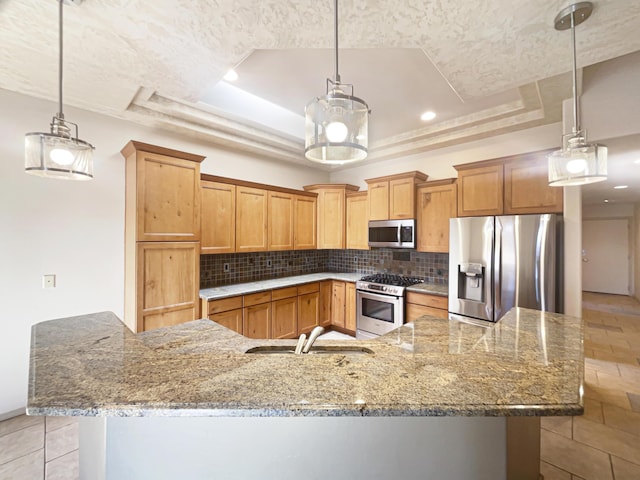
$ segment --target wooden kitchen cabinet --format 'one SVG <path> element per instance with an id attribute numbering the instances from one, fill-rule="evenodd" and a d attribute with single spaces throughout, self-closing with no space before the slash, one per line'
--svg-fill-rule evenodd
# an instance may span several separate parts
<path id="1" fill-rule="evenodd" d="M 294 195 L 294 250 L 300 250 L 317 249 L 317 196 L 312 196 Z"/>
<path id="2" fill-rule="evenodd" d="M 563 213 L 563 188 L 553 187 L 548 186 L 548 169 L 547 154 L 552 151 L 545 151 L 531 154 L 516 156 L 504 162 L 504 214 Z"/>
<path id="3" fill-rule="evenodd" d="M 503 211 L 503 165 L 501 161 L 491 161 L 455 166 L 458 171 L 458 208 L 457 217 L 493 215 L 501 215 Z"/>
<path id="4" fill-rule="evenodd" d="M 214 300 L 202 300 L 202 311 L 207 313 L 207 318 L 243 335 L 243 297 L 240 295 L 237 296 Z"/>
<path id="5" fill-rule="evenodd" d="M 297 306 L 298 302 L 297 293 L 297 287 L 293 287 L 283 288 L 272 291 L 272 301 L 271 305 L 272 315 L 272 329 L 270 338 L 278 339 L 281 338 L 296 338 L 298 329 L 297 312 Z"/>
<path id="6" fill-rule="evenodd" d="M 120 151 L 126 160 L 126 227 L 134 233 L 135 241 L 198 241 L 200 237 L 200 164 L 205 157 L 138 142 L 131 141 Z"/>
<path id="7" fill-rule="evenodd" d="M 305 333 L 309 333 L 315 326 L 319 325 L 320 311 L 320 286 L 319 282 L 314 282 L 312 283 L 298 286 L 298 335 Z"/>
<path id="8" fill-rule="evenodd" d="M 231 253 L 235 251 L 235 225 L 236 213 L 235 209 L 236 195 L 236 189 L 235 185 L 217 182 L 201 181 L 201 253 L 207 254 L 222 253 Z"/>
<path id="9" fill-rule="evenodd" d="M 267 250 L 268 243 L 267 238 L 268 198 L 266 190 L 242 186 L 236 186 L 236 252 L 248 252 L 263 251 Z"/>
<path id="10" fill-rule="evenodd" d="M 266 291 L 243 296 L 243 336 L 256 339 L 266 339 L 270 338 L 272 327 L 271 291 Z"/>
<path id="11" fill-rule="evenodd" d="M 294 196 L 290 194 L 273 191 L 268 191 L 268 211 L 267 215 L 268 221 L 268 243 L 267 248 L 269 251 L 278 250 L 293 250 L 294 246 Z"/>
<path id="12" fill-rule="evenodd" d="M 356 293 L 355 284 L 350 282 L 345 282 L 345 295 L 346 299 L 345 306 L 345 329 L 355 334 L 356 328 Z"/>
<path id="13" fill-rule="evenodd" d="M 448 318 L 448 298 L 446 297 L 436 295 L 413 292 L 407 292 L 405 308 L 405 322 L 411 322 L 424 315 L 429 315 L 446 319 Z"/>
<path id="14" fill-rule="evenodd" d="M 200 164 L 206 157 L 130 140 L 121 151 L 125 161 L 125 276 L 124 321 L 128 327 L 137 332 L 193 320 L 199 317 L 199 274 L 201 197 L 200 188 Z"/>
<path id="15" fill-rule="evenodd" d="M 368 191 L 352 193 L 346 194 L 346 248 L 351 249 L 359 249 L 364 250 L 369 249 L 368 242 Z"/>
<path id="16" fill-rule="evenodd" d="M 332 312 L 331 325 L 346 329 L 346 282 L 342 281 L 334 281 L 332 283 Z"/>
<path id="17" fill-rule="evenodd" d="M 426 181 L 427 175 L 418 171 L 413 171 L 394 175 L 365 180 L 368 185 L 369 220 L 407 219 L 411 219 L 415 218 L 415 189 L 417 183 Z"/>
<path id="18" fill-rule="evenodd" d="M 352 185 L 340 184 L 317 184 L 305 186 L 303 190 L 317 193 L 317 230 L 318 234 L 317 239 L 317 249 L 340 249 L 345 248 L 346 240 L 346 193 L 356 191 L 360 188 Z"/>
<path id="19" fill-rule="evenodd" d="M 332 298 L 332 281 L 330 280 L 320 281 L 320 303 L 319 324 L 324 327 L 331 325 L 332 313 L 331 314 Z"/>
<path id="20" fill-rule="evenodd" d="M 368 220 L 386 220 L 390 218 L 389 213 L 389 181 L 379 181 L 370 183 L 367 179 L 368 187 L 368 209 L 369 213 Z"/>
<path id="21" fill-rule="evenodd" d="M 417 214 L 416 219 L 417 239 L 416 250 L 424 252 L 434 252 L 449 253 L 449 228 L 450 218 L 455 218 L 457 214 L 457 186 L 454 179 L 447 179 L 419 184 L 417 190 Z"/>
<path id="22" fill-rule="evenodd" d="M 136 305 L 137 331 L 144 331 L 190 321 L 199 317 L 199 252 L 200 246 L 198 242 L 137 242 L 137 266 Z"/>
<path id="23" fill-rule="evenodd" d="M 563 209 L 563 189 L 548 186 L 547 156 L 552 150 L 541 151 L 455 166 L 458 171 L 458 217 L 488 215 L 561 213 Z"/>

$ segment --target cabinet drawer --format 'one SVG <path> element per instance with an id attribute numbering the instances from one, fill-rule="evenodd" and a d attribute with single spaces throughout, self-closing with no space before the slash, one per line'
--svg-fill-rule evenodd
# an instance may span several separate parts
<path id="1" fill-rule="evenodd" d="M 297 291 L 298 295 L 301 295 L 314 292 L 319 292 L 319 282 L 314 282 L 312 283 L 305 284 L 297 287 Z"/>
<path id="2" fill-rule="evenodd" d="M 289 298 L 297 296 L 297 292 L 298 290 L 296 286 L 292 286 L 294 287 L 289 287 L 272 290 L 272 298 L 271 296 L 272 301 L 276 301 L 282 299 Z"/>
<path id="3" fill-rule="evenodd" d="M 216 300 L 212 300 L 208 302 L 208 313 L 209 315 L 227 311 L 235 309 L 242 308 L 242 296 L 237 296 Z"/>
<path id="4" fill-rule="evenodd" d="M 244 307 L 247 307 L 264 303 L 271 302 L 271 290 L 265 291 L 247 295 L 244 295 Z"/>
<path id="5" fill-rule="evenodd" d="M 448 310 L 448 298 L 446 297 L 434 295 L 418 293 L 414 292 L 407 292 L 407 297 L 406 299 L 407 303 L 416 304 L 434 308 Z"/>
<path id="6" fill-rule="evenodd" d="M 434 316 L 434 317 L 446 319 L 448 318 L 448 312 L 444 310 L 416 304 L 407 304 L 405 312 L 405 322 L 411 322 L 424 315 Z"/>

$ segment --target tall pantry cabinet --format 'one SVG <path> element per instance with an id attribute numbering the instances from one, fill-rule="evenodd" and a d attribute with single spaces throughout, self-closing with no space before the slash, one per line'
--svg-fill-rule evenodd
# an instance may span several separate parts
<path id="1" fill-rule="evenodd" d="M 130 141 L 121 151 L 126 161 L 125 218 L 125 322 L 129 327 L 138 332 L 185 322 L 199 317 L 200 196 L 200 164 L 205 157 L 134 141 Z"/>

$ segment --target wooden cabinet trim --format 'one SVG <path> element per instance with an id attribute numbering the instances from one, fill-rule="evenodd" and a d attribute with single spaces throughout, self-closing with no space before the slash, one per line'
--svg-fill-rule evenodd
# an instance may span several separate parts
<path id="1" fill-rule="evenodd" d="M 315 184 L 303 186 L 304 191 L 308 192 L 312 192 L 316 190 L 332 189 L 348 191 L 357 192 L 360 187 L 358 186 L 347 184 Z"/>
<path id="2" fill-rule="evenodd" d="M 453 184 L 457 182 L 457 178 L 449 178 L 445 179 L 435 180 L 424 182 L 416 184 L 416 188 L 431 187 L 435 187 L 449 185 Z"/>
<path id="3" fill-rule="evenodd" d="M 422 172 L 418 171 L 411 171 L 397 174 L 367 179 L 365 181 L 367 184 L 374 183 L 410 178 L 414 179 L 414 182 L 419 181 L 423 182 L 427 180 L 428 176 Z"/>
<path id="4" fill-rule="evenodd" d="M 304 190 L 299 190 L 276 186 L 247 181 L 225 177 L 218 176 L 202 173 L 201 176 L 201 180 L 206 181 L 228 184 L 245 187 L 266 190 L 276 192 L 299 195 L 311 197 L 317 196 L 317 194 L 313 192 L 308 192 Z"/>
<path id="5" fill-rule="evenodd" d="M 191 161 L 200 163 L 207 157 L 200 155 L 198 155 L 149 144 L 137 141 L 131 140 L 122 148 L 120 152 L 126 159 L 138 151 L 142 151 Z"/>

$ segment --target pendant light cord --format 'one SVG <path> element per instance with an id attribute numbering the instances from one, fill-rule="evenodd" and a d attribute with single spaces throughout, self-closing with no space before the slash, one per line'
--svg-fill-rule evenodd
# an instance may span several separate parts
<path id="1" fill-rule="evenodd" d="M 580 131 L 579 118 L 579 114 L 577 84 L 577 76 L 576 53 L 575 26 L 575 12 L 571 12 L 571 16 L 572 51 L 573 57 L 573 96 L 574 102 L 573 107 L 574 125 L 574 129 L 573 133 L 576 134 Z"/>
<path id="2" fill-rule="evenodd" d="M 63 109 L 63 0 L 59 0 L 59 79 L 59 108 L 58 117 L 64 120 Z"/>
<path id="3" fill-rule="evenodd" d="M 338 0 L 335 0 L 334 4 L 335 6 L 334 12 L 335 18 L 334 25 L 335 47 L 335 79 L 336 83 L 340 83 L 340 78 L 338 70 Z"/>

